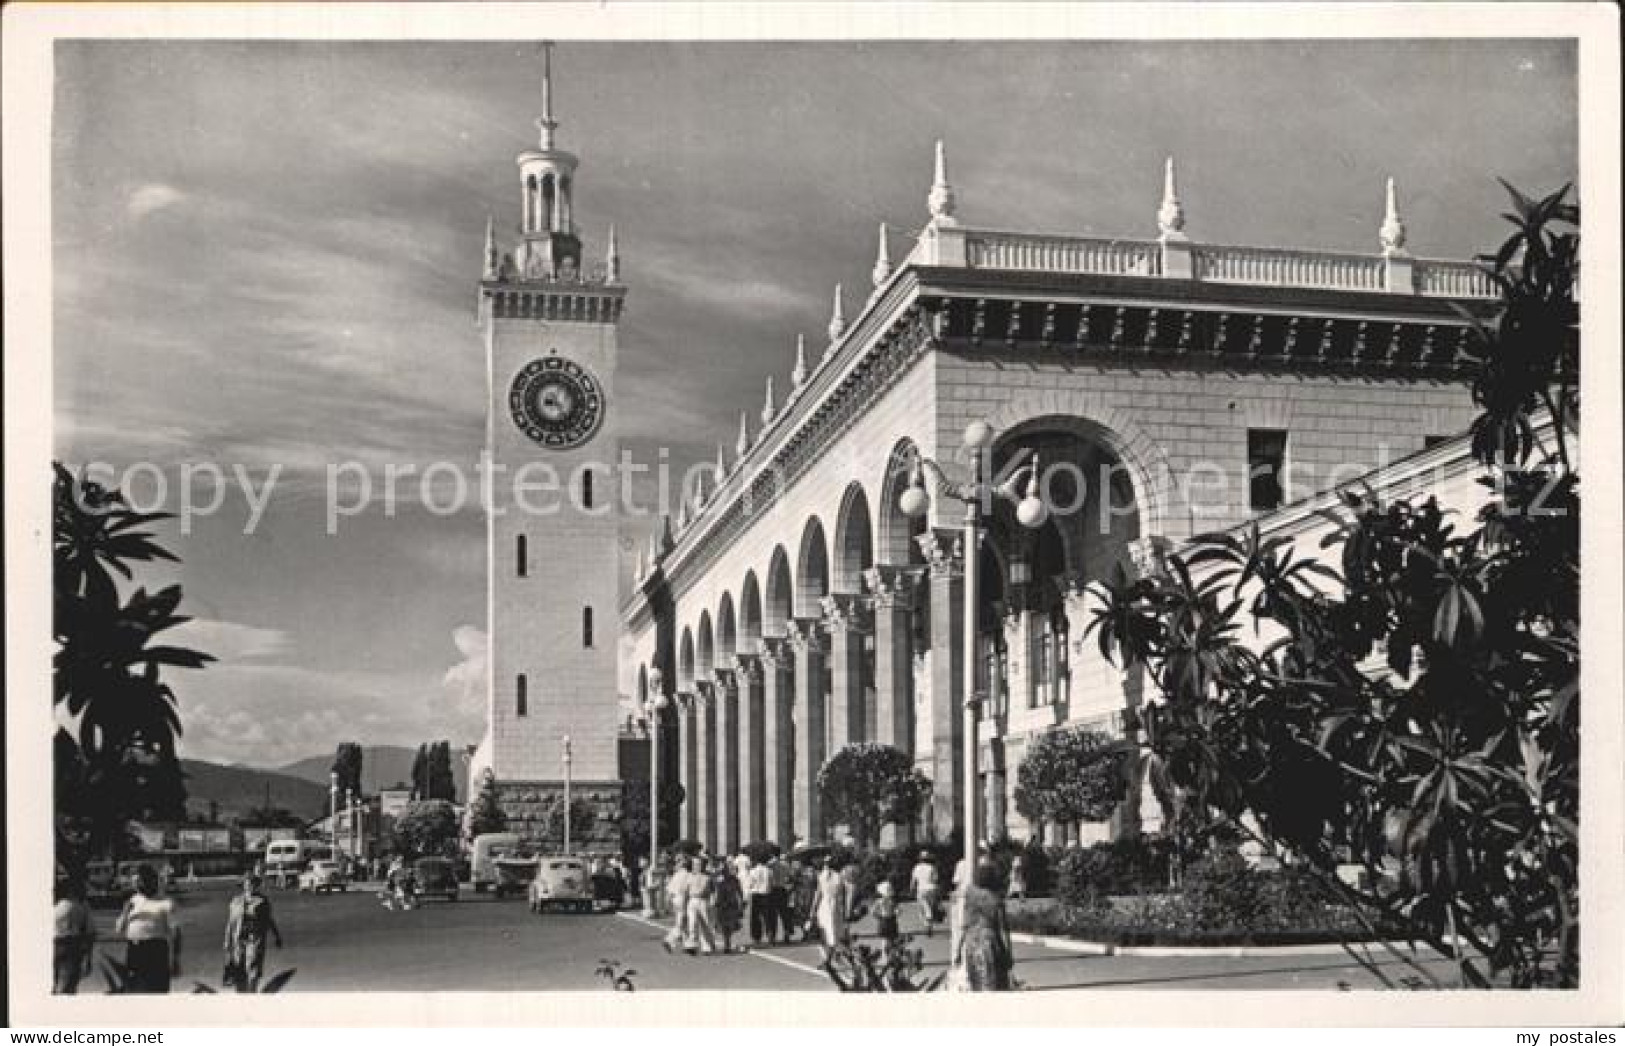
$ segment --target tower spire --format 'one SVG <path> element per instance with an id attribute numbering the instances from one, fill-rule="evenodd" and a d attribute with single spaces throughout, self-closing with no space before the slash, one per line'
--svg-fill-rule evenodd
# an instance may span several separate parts
<path id="1" fill-rule="evenodd" d="M 885 223 L 880 223 L 879 230 L 877 256 L 871 273 L 873 285 L 878 290 L 891 276 L 893 269 L 889 254 L 887 227 Z"/>
<path id="2" fill-rule="evenodd" d="M 492 280 L 497 278 L 500 265 L 500 259 L 495 240 L 494 225 L 494 218 L 488 212 L 485 236 L 483 279 Z"/>
<path id="3" fill-rule="evenodd" d="M 947 179 L 944 145 L 942 139 L 937 139 L 935 145 L 934 179 L 927 200 L 933 224 L 946 225 L 956 224 L 957 220 L 954 216 L 956 202 L 954 192 Z"/>
<path id="4" fill-rule="evenodd" d="M 558 125 L 553 116 L 552 103 L 551 62 L 551 51 L 554 44 L 550 41 L 545 41 L 541 44 L 543 52 L 543 76 L 541 96 L 542 106 L 542 114 L 537 123 L 540 133 L 539 147 L 546 152 L 554 149 L 554 134 Z"/>
<path id="5" fill-rule="evenodd" d="M 620 281 L 620 259 L 616 229 L 613 222 L 609 227 L 606 251 L 605 276 L 606 282 L 617 285 Z"/>
<path id="6" fill-rule="evenodd" d="M 807 365 L 804 335 L 798 333 L 795 360 L 791 374 L 792 392 L 799 391 L 807 378 Z"/>
<path id="7" fill-rule="evenodd" d="M 1384 257 L 1405 254 L 1406 228 L 1399 214 L 1395 181 L 1391 176 L 1386 179 L 1385 202 L 1385 216 L 1379 231 L 1379 237 Z"/>
<path id="8" fill-rule="evenodd" d="M 1157 215 L 1160 237 L 1164 240 L 1183 240 L 1187 238 L 1183 231 L 1185 223 L 1185 217 L 1182 205 L 1177 192 L 1174 158 L 1170 155 L 1165 162 L 1164 183 L 1162 200 Z"/>
<path id="9" fill-rule="evenodd" d="M 846 331 L 846 322 L 842 297 L 842 285 L 837 283 L 834 288 L 832 313 L 828 328 L 828 333 L 832 345 L 838 342 Z"/>

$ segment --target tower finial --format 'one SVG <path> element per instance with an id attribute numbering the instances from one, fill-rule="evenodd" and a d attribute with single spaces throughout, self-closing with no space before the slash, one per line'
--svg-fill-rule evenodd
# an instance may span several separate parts
<path id="1" fill-rule="evenodd" d="M 842 284 L 836 283 L 834 291 L 832 313 L 828 328 L 828 333 L 832 345 L 838 342 L 846 331 L 846 323 L 843 303 Z"/>
<path id="2" fill-rule="evenodd" d="M 799 391 L 807 378 L 807 365 L 804 335 L 798 333 L 795 361 L 791 374 L 792 392 Z"/>
<path id="3" fill-rule="evenodd" d="M 877 255 L 871 275 L 873 284 L 877 289 L 889 279 L 893 270 L 889 255 L 887 228 L 886 223 L 880 223 L 879 228 L 878 246 Z"/>
<path id="4" fill-rule="evenodd" d="M 725 450 L 723 443 L 719 441 L 717 445 L 716 472 L 715 480 L 719 487 L 722 483 L 728 472 Z"/>
<path id="5" fill-rule="evenodd" d="M 1397 192 L 1394 178 L 1390 176 L 1386 180 L 1385 203 L 1385 216 L 1379 231 L 1379 237 L 1384 256 L 1405 255 L 1406 229 L 1400 217 L 1397 201 Z"/>
<path id="6" fill-rule="evenodd" d="M 776 414 L 775 394 L 773 378 L 770 374 L 766 379 L 766 388 L 764 405 L 761 414 L 764 427 L 771 425 Z"/>
<path id="7" fill-rule="evenodd" d="M 620 281 L 620 259 L 616 227 L 612 223 L 609 227 L 606 251 L 605 278 L 607 283 L 617 285 Z"/>
<path id="8" fill-rule="evenodd" d="M 743 460 L 750 448 L 751 444 L 748 421 L 748 415 L 747 411 L 741 411 L 739 431 L 736 443 L 736 451 L 739 459 Z"/>
<path id="9" fill-rule="evenodd" d="M 1165 162 L 1164 183 L 1162 200 L 1157 215 L 1160 237 L 1164 240 L 1183 240 L 1187 238 L 1183 231 L 1185 224 L 1185 217 L 1182 205 L 1177 192 L 1174 158 L 1170 155 Z"/>
<path id="10" fill-rule="evenodd" d="M 949 225 L 956 224 L 957 220 L 954 216 L 956 202 L 954 192 L 947 180 L 944 145 L 942 140 L 938 139 L 935 144 L 935 162 L 933 183 L 928 196 L 927 203 L 934 224 Z"/>
<path id="11" fill-rule="evenodd" d="M 540 130 L 540 147 L 545 151 L 551 151 L 554 147 L 554 133 L 558 125 L 553 116 L 551 74 L 551 52 L 553 45 L 552 41 L 544 41 L 541 46 L 543 51 L 542 114 L 537 123 Z"/>
<path id="12" fill-rule="evenodd" d="M 488 212 L 485 236 L 483 279 L 488 280 L 493 280 L 497 278 L 500 265 L 500 259 L 495 240 L 493 217 Z"/>

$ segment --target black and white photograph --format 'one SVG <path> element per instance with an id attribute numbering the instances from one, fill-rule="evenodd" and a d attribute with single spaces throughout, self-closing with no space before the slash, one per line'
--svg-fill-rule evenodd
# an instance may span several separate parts
<path id="1" fill-rule="evenodd" d="M 553 1024 L 552 995 L 599 1022 L 662 998 L 682 1021 L 836 1019 L 853 994 L 905 995 L 917 1022 L 1027 1012 L 1049 1023 L 1233 1021 L 1346 1023 L 1619 1023 L 1621 862 L 1617 10 L 1591 5 L 1442 5 L 1428 12 L 1284 5 L 587 5 L 128 6 L 20 5 L 7 15 L 6 412 L 8 843 L 8 979 L 19 1026 L 281 1022 L 387 1024 L 490 1021 Z M 1234 1013 L 1247 993 L 1269 993 L 1280 1012 Z"/>

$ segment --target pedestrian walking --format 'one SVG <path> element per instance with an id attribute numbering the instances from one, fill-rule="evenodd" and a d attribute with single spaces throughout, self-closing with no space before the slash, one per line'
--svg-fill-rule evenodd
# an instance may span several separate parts
<path id="1" fill-rule="evenodd" d="M 724 859 L 717 862 L 712 879 L 715 929 L 721 936 L 723 953 L 728 954 L 733 952 L 732 938 L 743 928 L 744 895 L 735 867 L 730 861 Z"/>
<path id="2" fill-rule="evenodd" d="M 115 924 L 115 934 L 126 942 L 125 964 L 129 972 L 125 992 L 135 994 L 169 993 L 172 977 L 179 974 L 182 936 L 173 901 L 163 895 L 159 873 L 151 865 L 142 864 L 137 871 L 135 892 L 126 902 Z"/>
<path id="3" fill-rule="evenodd" d="M 716 949 L 712 918 L 712 909 L 714 890 L 711 877 L 696 867 L 686 878 L 684 888 L 686 923 L 683 943 L 685 951 L 691 956 L 701 953 L 712 955 Z"/>
<path id="4" fill-rule="evenodd" d="M 774 943 L 780 942 L 789 943 L 791 935 L 790 894 L 793 882 L 793 877 L 788 861 L 775 854 L 768 862 L 771 885 L 769 895 L 769 915 L 767 919 L 767 928 Z"/>
<path id="5" fill-rule="evenodd" d="M 962 969 L 965 983 L 970 991 L 1006 991 L 1012 988 L 1013 955 L 1004 902 L 999 893 L 999 871 L 992 862 L 984 860 L 978 863 L 974 876 L 965 886 L 958 901 L 958 930 L 951 951 L 951 965 Z"/>
<path id="6" fill-rule="evenodd" d="M 911 883 L 921 916 L 923 929 L 928 937 L 933 935 L 935 925 L 939 919 L 939 903 L 940 891 L 937 868 L 928 851 L 922 851 L 911 873 Z"/>
<path id="7" fill-rule="evenodd" d="M 1027 900 L 1027 882 L 1025 866 L 1022 855 L 1018 854 L 1012 858 L 1009 876 L 1009 881 L 1006 895 L 1008 899 L 1018 899 L 1023 901 Z"/>
<path id="8" fill-rule="evenodd" d="M 846 883 L 834 866 L 834 858 L 826 857 L 816 880 L 815 893 L 811 904 L 823 954 L 826 959 L 837 949 L 847 944 L 849 939 L 847 917 L 849 910 Z"/>
<path id="9" fill-rule="evenodd" d="M 75 877 L 59 882 L 55 890 L 53 954 L 53 991 L 58 994 L 76 994 L 80 979 L 90 973 L 94 942 L 94 931 L 90 909 L 85 900 L 84 880 Z"/>
<path id="10" fill-rule="evenodd" d="M 273 939 L 278 950 L 283 947 L 283 935 L 274 918 L 271 901 L 262 893 L 262 879 L 253 873 L 244 877 L 241 892 L 229 901 L 223 948 L 226 955 L 227 969 L 235 973 L 237 990 L 245 992 L 257 992 L 264 973 L 265 954 L 268 940 Z"/>
<path id="11" fill-rule="evenodd" d="M 899 923 L 899 909 L 891 882 L 883 879 L 876 887 L 877 898 L 872 909 L 876 922 L 876 931 L 882 942 L 883 958 L 888 967 L 895 959 L 900 938 Z"/>
<path id="12" fill-rule="evenodd" d="M 766 862 L 754 862 L 746 875 L 746 887 L 749 910 L 750 932 L 753 945 L 760 947 L 765 940 L 771 943 L 776 937 L 776 917 L 773 907 L 772 891 L 773 877 L 771 867 Z"/>
<path id="13" fill-rule="evenodd" d="M 810 864 L 797 861 L 791 864 L 795 874 L 791 895 L 794 924 L 801 934 L 801 940 L 806 941 L 812 938 L 814 930 L 815 901 L 817 896 L 818 873 Z"/>
<path id="14" fill-rule="evenodd" d="M 687 858 L 677 857 L 674 861 L 672 872 L 665 885 L 666 896 L 673 915 L 673 925 L 661 943 L 668 953 L 683 945 L 687 934 L 687 893 L 689 874 Z"/>

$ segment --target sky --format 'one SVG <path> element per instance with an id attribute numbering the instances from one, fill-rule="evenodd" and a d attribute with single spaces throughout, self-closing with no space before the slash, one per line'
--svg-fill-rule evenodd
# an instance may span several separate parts
<path id="1" fill-rule="evenodd" d="M 138 501 L 179 510 L 182 468 L 191 468 L 195 505 L 213 501 L 212 467 L 227 477 L 218 509 L 162 525 L 161 537 L 184 564 L 142 573 L 145 585 L 181 581 L 193 620 L 178 637 L 220 658 L 204 672 L 176 673 L 188 757 L 275 767 L 355 739 L 367 744 L 474 743 L 483 731 L 484 527 L 478 504 L 443 513 L 405 486 L 390 515 L 379 497 L 329 533 L 328 467 L 356 461 L 376 485 L 385 468 L 447 461 L 471 469 L 485 438 L 485 362 L 473 311 L 487 214 L 504 234 L 519 222 L 515 154 L 535 143 L 542 63 L 536 43 L 62 41 L 57 46 L 53 125 L 54 451 L 66 463 L 107 462 Z M 1505 197 L 1495 178 L 1540 193 L 1577 177 L 1576 54 L 1564 41 L 1302 42 L 766 43 L 561 43 L 553 57 L 558 143 L 581 156 L 574 205 L 589 263 L 600 259 L 609 223 L 616 224 L 628 294 L 613 401 L 623 443 L 637 461 L 703 462 L 734 442 L 740 410 L 759 411 L 766 375 L 785 385 L 798 331 L 822 347 L 834 284 L 844 282 L 849 320 L 867 292 L 878 223 L 890 224 L 895 259 L 925 222 L 933 140 L 944 139 L 961 218 L 971 226 L 1153 238 L 1164 156 L 1175 156 L 1189 235 L 1196 241 L 1376 252 L 1384 177 L 1396 177 L 1411 250 L 1424 257 L 1466 257 L 1499 245 Z M 652 518 L 626 520 L 623 549 L 639 547 Z M 359 494 L 359 467 L 337 489 L 347 505 Z"/>

